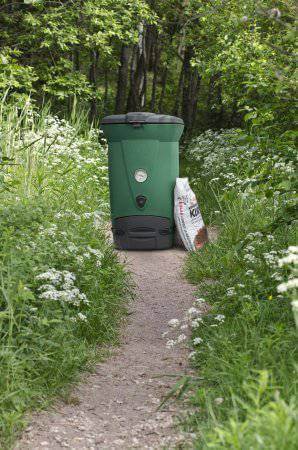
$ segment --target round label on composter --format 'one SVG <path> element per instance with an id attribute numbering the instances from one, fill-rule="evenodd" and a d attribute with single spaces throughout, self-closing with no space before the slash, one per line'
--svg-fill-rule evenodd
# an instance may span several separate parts
<path id="1" fill-rule="evenodd" d="M 148 175 L 145 169 L 137 169 L 134 174 L 134 177 L 137 182 L 142 183 L 146 181 L 148 177 Z"/>

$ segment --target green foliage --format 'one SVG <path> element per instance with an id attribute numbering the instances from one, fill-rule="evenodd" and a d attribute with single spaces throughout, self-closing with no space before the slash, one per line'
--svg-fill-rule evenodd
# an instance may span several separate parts
<path id="1" fill-rule="evenodd" d="M 278 136 L 286 131 L 295 118 L 295 64 L 294 60 L 295 44 L 295 5 L 293 1 L 274 2 L 236 1 L 232 0 L 224 4 L 220 0 L 204 2 L 196 1 L 190 3 L 190 16 L 196 13 L 200 23 L 189 30 L 190 39 L 196 39 L 197 57 L 195 61 L 201 72 L 211 75 L 218 75 L 223 103 L 227 108 L 237 103 L 238 108 L 245 113 L 244 119 L 252 129 L 260 134 L 267 133 Z M 197 39 L 198 30 L 201 39 Z"/>
<path id="2" fill-rule="evenodd" d="M 75 95 L 83 101 L 93 98 L 100 98 L 100 91 L 93 86 L 90 77 L 90 52 L 99 52 L 102 60 L 107 64 L 106 56 L 112 57 L 115 50 L 119 44 L 123 42 L 128 44 L 137 42 L 138 37 L 137 26 L 140 20 L 153 21 L 153 16 L 144 0 L 132 1 L 113 1 L 109 0 L 80 2 L 82 1 L 74 0 L 66 4 L 44 1 L 28 1 L 21 5 L 15 4 L 8 8 L 8 12 L 3 5 L 0 11 L 0 16 L 6 26 L 6 30 L 3 41 L 5 46 L 2 61 L 5 66 L 5 80 L 10 72 L 12 81 L 5 84 L 4 88 L 9 87 L 13 93 L 21 86 L 24 92 L 29 93 L 32 89 L 32 82 L 37 93 L 37 97 L 46 94 L 55 99 L 62 100 L 70 98 Z M 14 54 L 14 59 L 8 59 L 7 54 Z M 15 46 L 17 33 L 17 50 L 12 50 Z M 32 65 L 35 69 L 32 76 Z M 0 81 L 0 91 L 3 87 Z"/>
<path id="3" fill-rule="evenodd" d="M 187 261 L 186 271 L 189 279 L 200 286 L 200 293 L 211 306 L 202 323 L 193 333 L 194 337 L 203 339 L 195 353 L 194 363 L 202 379 L 191 400 L 201 411 L 192 417 L 189 426 L 204 430 L 196 448 L 296 448 L 298 435 L 279 432 L 285 426 L 292 430 L 297 412 L 294 400 L 297 395 L 297 337 L 291 305 L 292 292 L 287 281 L 290 275 L 289 268 L 278 263 L 287 253 L 288 247 L 296 244 L 296 228 L 293 208 L 295 204 L 295 189 L 287 187 L 293 182 L 293 152 L 290 147 L 285 155 L 283 151 L 266 149 L 262 146 L 248 144 L 245 136 L 237 130 L 228 130 L 221 133 L 208 132 L 194 140 L 187 154 L 190 164 L 189 175 L 203 206 L 206 191 L 211 191 L 205 210 L 209 223 L 220 227 L 218 239 L 199 252 L 193 253 Z M 264 383 L 258 405 L 251 391 L 261 389 L 256 379 L 258 373 L 262 373 L 260 383 Z M 293 211 L 286 220 L 281 220 L 288 211 Z M 208 422 L 202 423 L 203 417 Z"/>
<path id="4" fill-rule="evenodd" d="M 98 132 L 85 127 L 85 131 L 80 131 L 65 121 L 48 115 L 47 111 L 38 116 L 29 105 L 23 110 L 6 107 L 2 108 L 1 131 L 3 138 L 3 154 L 0 219 L 0 361 L 1 368 L 0 387 L 0 432 L 2 445 L 9 445 L 22 424 L 24 412 L 33 407 L 42 408 L 61 388 L 74 379 L 78 371 L 87 366 L 96 355 L 96 345 L 105 342 L 114 342 L 117 336 L 116 325 L 124 312 L 125 302 L 130 292 L 130 283 L 111 246 L 107 241 L 105 219 L 108 212 L 107 166 L 105 145 L 98 145 Z"/>

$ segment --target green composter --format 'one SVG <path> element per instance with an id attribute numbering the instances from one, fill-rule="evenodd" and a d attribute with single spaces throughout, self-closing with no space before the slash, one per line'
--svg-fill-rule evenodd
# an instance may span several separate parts
<path id="1" fill-rule="evenodd" d="M 149 250 L 170 248 L 173 244 L 174 230 L 173 203 L 173 193 L 176 179 L 179 175 L 179 141 L 184 127 L 182 119 L 173 116 L 142 112 L 132 113 L 124 115 L 114 115 L 105 117 L 102 121 L 101 127 L 108 141 L 109 149 L 109 178 L 113 236 L 116 247 L 121 249 L 138 250 Z"/>

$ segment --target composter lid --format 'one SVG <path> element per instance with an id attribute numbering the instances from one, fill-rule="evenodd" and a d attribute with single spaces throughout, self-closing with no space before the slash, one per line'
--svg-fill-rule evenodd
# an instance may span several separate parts
<path id="1" fill-rule="evenodd" d="M 158 114 L 147 112 L 132 112 L 122 115 L 112 115 L 104 117 L 101 123 L 102 125 L 109 124 L 139 124 L 137 123 L 144 124 L 184 124 L 183 119 L 174 116 Z"/>

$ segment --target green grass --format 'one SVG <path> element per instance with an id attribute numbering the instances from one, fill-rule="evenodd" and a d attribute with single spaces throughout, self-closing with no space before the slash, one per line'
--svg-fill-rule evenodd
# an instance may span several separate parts
<path id="1" fill-rule="evenodd" d="M 257 149 L 257 156 L 252 153 L 249 163 L 251 169 L 246 168 L 248 148 L 222 135 L 213 137 L 210 131 L 194 144 L 199 150 L 188 154 L 189 166 L 186 170 L 196 190 L 208 223 L 219 227 L 219 235 L 216 242 L 208 244 L 202 251 L 191 254 L 187 260 L 185 269 L 188 279 L 199 286 L 199 293 L 211 307 L 201 326 L 193 332 L 193 337 L 199 337 L 204 340 L 196 351 L 193 364 L 202 379 L 199 384 L 195 383 L 191 401 L 198 412 L 189 416 L 186 426 L 197 434 L 195 448 L 238 449 L 296 449 L 298 444 L 297 416 L 297 333 L 291 308 L 292 291 L 279 293 L 277 287 L 283 281 L 287 280 L 293 268 L 278 266 L 277 261 L 284 255 L 287 248 L 296 244 L 297 232 L 294 218 L 290 214 L 293 203 L 292 189 L 280 191 L 274 185 L 280 183 L 280 173 L 275 176 L 279 179 L 254 183 L 262 176 L 266 181 L 266 171 L 274 174 L 270 162 L 271 155 L 265 154 L 266 161 L 262 164 L 261 149 Z M 235 185 L 227 186 L 228 181 L 221 176 L 228 172 Z M 231 154 L 235 155 L 238 159 L 231 168 Z M 283 175 L 286 180 L 292 176 L 289 170 Z M 223 320 L 217 320 L 218 315 L 224 316 Z M 248 185 L 246 181 L 249 177 L 252 181 Z M 214 160 L 210 165 L 210 154 Z"/>
<path id="2" fill-rule="evenodd" d="M 107 166 L 105 144 L 98 144 L 98 131 L 90 129 L 81 117 L 73 118 L 74 125 L 50 116 L 46 109 L 39 114 L 33 111 L 30 105 L 21 110 L 2 104 L 0 118 L 2 138 L 2 156 L 0 194 L 0 387 L 0 448 L 10 448 L 24 424 L 24 412 L 46 406 L 57 393 L 64 392 L 67 385 L 76 379 L 80 371 L 91 367 L 94 360 L 103 354 L 98 345 L 117 342 L 117 326 L 125 311 L 125 307 L 131 291 L 131 282 L 106 237 L 108 208 Z"/>

